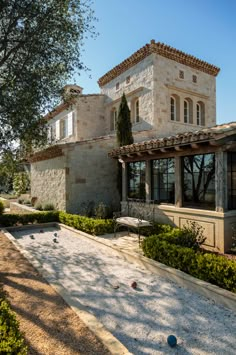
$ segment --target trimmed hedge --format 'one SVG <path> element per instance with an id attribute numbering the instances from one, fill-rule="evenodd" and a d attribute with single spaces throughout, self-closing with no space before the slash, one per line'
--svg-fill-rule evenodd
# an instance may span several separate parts
<path id="1" fill-rule="evenodd" d="M 33 224 L 37 223 L 60 222 L 67 225 L 79 230 L 92 234 L 99 235 L 110 233 L 114 232 L 114 221 L 110 219 L 99 219 L 89 218 L 84 216 L 69 214 L 65 212 L 53 211 L 48 211 L 46 212 L 42 212 L 27 214 L 8 214 L 0 215 L 0 225 L 7 227 L 21 225 Z"/>
<path id="2" fill-rule="evenodd" d="M 157 236 L 152 236 L 143 240 L 142 246 L 145 256 L 169 266 L 180 270 L 200 279 L 211 283 L 228 290 L 236 293 L 236 262 L 228 259 L 224 257 L 209 253 L 197 252 L 190 248 L 184 247 L 178 245 L 172 244 L 166 240 L 162 240 Z"/>
<path id="3" fill-rule="evenodd" d="M 8 304 L 4 299 L 0 298 L 0 354 L 8 354 L 27 355 L 27 347 L 24 342 L 22 335 L 19 330 L 19 324 L 16 319 L 15 315 L 11 310 Z"/>
<path id="4" fill-rule="evenodd" d="M 97 235 L 101 235 L 109 233 L 113 233 L 114 229 L 114 221 L 110 219 L 95 219 L 83 216 L 71 214 L 69 214 L 65 212 L 59 212 L 59 222 L 65 224 L 74 228 L 88 233 Z"/>
<path id="5" fill-rule="evenodd" d="M 26 214 L 8 214 L 0 215 L 0 225 L 8 227 L 13 226 L 30 224 L 37 223 L 58 222 L 59 220 L 59 212 L 57 211 L 52 211 L 48 212 L 42 212 Z"/>

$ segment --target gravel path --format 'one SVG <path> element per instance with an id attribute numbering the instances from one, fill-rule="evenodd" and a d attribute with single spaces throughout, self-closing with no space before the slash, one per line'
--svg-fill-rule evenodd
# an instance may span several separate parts
<path id="1" fill-rule="evenodd" d="M 113 250 L 107 247 L 83 237 L 79 237 L 69 230 L 57 230 L 53 228 L 46 228 L 41 234 L 39 230 L 32 230 L 13 232 L 20 244 L 40 261 L 46 269 L 52 273 L 70 293 L 74 302 L 85 307 L 92 313 L 133 353 L 138 355 L 157 354 L 236 354 L 236 313 L 217 305 L 213 302 L 161 277 L 154 275 L 137 265 L 128 263 Z M 178 339 L 178 346 L 172 350 L 166 343 L 166 339 L 169 334 L 175 334 Z M 130 287 L 132 281 L 136 281 L 138 285 L 136 291 Z M 59 237 L 53 236 L 56 231 Z"/>

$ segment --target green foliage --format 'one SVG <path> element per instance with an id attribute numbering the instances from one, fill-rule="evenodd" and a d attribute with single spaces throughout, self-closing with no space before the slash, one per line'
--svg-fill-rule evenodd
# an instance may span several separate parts
<path id="1" fill-rule="evenodd" d="M 111 215 L 111 212 L 109 207 L 102 202 L 100 202 L 95 208 L 94 210 L 95 218 L 99 219 L 103 219 L 108 218 L 109 215 Z"/>
<path id="2" fill-rule="evenodd" d="M 43 207 L 41 203 L 37 203 L 35 207 L 37 210 L 42 211 L 43 211 Z"/>
<path id="3" fill-rule="evenodd" d="M 27 355 L 27 348 L 25 344 L 24 345 L 24 340 L 19 330 L 19 324 L 16 319 L 15 314 L 11 311 L 9 306 L 7 302 L 0 297 L 0 353 L 2 354 L 23 355 Z"/>
<path id="4" fill-rule="evenodd" d="M 167 233 L 172 231 L 173 227 L 171 225 L 158 223 L 157 222 L 153 222 L 151 227 L 143 227 L 142 230 L 142 235 L 146 236 L 157 235 L 161 234 L 162 233 Z"/>
<path id="5" fill-rule="evenodd" d="M 70 79 L 82 69 L 86 69 L 81 60 L 81 48 L 87 35 L 94 36 L 94 29 L 91 23 L 95 20 L 91 9 L 92 1 L 62 0 L 27 1 L 15 0 L 13 1 L 1 1 L 0 32 L 5 34 L 1 37 L 0 54 L 0 75 L 1 79 L 0 86 L 0 149 L 16 141 L 20 141 L 29 147 L 32 142 L 36 143 L 42 140 L 46 140 L 45 122 L 40 118 L 51 109 L 61 100 L 61 90 Z"/>
<path id="6" fill-rule="evenodd" d="M 130 111 L 127 102 L 125 94 L 123 92 L 123 94 L 119 108 L 118 116 L 116 124 L 116 128 L 117 140 L 119 146 L 121 146 L 128 145 L 133 143 L 132 128 L 132 126 L 130 116 Z"/>
<path id="7" fill-rule="evenodd" d="M 46 211 L 51 211 L 55 210 L 55 208 L 53 204 L 51 203 L 47 203 L 43 206 L 43 210 Z"/>
<path id="8" fill-rule="evenodd" d="M 0 215 L 2 215 L 4 211 L 4 205 L 2 201 L 0 201 Z"/>
<path id="9" fill-rule="evenodd" d="M 195 221 L 187 221 L 187 222 L 181 229 L 183 233 L 183 237 L 186 241 L 186 242 L 185 246 L 189 247 L 188 243 L 190 243 L 190 247 L 196 248 L 197 249 L 205 242 L 206 238 L 203 234 L 204 230 L 202 226 L 201 226 Z"/>
<path id="10" fill-rule="evenodd" d="M 193 249 L 174 244 L 171 244 L 167 236 L 166 240 L 163 239 L 158 236 L 152 236 L 145 239 L 142 244 L 143 251 L 145 256 L 169 266 L 183 271 L 193 276 L 236 293 L 236 262 L 228 259 L 222 256 L 218 256 L 213 254 L 200 252 Z"/>
<path id="11" fill-rule="evenodd" d="M 16 154 L 16 152 L 8 151 L 9 150 L 5 151 L 1 154 L 0 165 L 0 190 L 6 192 L 11 192 L 13 188 L 13 180 L 14 174 L 18 172 L 19 170 L 19 166 Z"/>
<path id="12" fill-rule="evenodd" d="M 83 216 L 70 214 L 63 212 L 59 212 L 59 220 L 60 222 L 79 230 L 92 234 L 97 235 L 101 235 L 109 233 L 112 233 L 114 230 L 114 221 L 109 219 L 96 219 L 90 218 Z"/>
<path id="13" fill-rule="evenodd" d="M 24 172 L 21 172 L 14 175 L 13 183 L 13 187 L 14 191 L 18 196 L 22 194 L 27 192 L 28 189 L 29 191 L 30 186 L 30 182 L 28 174 Z"/>
<path id="14" fill-rule="evenodd" d="M 0 225 L 5 227 L 21 225 L 34 224 L 39 223 L 58 222 L 59 220 L 59 212 L 57 211 L 50 211 L 46 212 L 42 212 L 27 214 L 8 214 L 0 215 Z"/>
<path id="15" fill-rule="evenodd" d="M 82 215 L 89 217 L 92 217 L 94 215 L 94 211 L 95 205 L 94 201 L 89 201 L 81 203 L 80 207 L 80 211 Z"/>

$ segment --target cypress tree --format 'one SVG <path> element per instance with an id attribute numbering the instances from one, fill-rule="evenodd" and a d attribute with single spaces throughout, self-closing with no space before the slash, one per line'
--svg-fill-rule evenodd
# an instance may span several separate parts
<path id="1" fill-rule="evenodd" d="M 116 124 L 117 140 L 119 146 L 121 146 L 128 145 L 133 143 L 132 128 L 132 126 L 130 116 L 130 110 L 128 106 L 125 94 L 123 93 L 121 101 L 119 108 L 118 116 Z"/>

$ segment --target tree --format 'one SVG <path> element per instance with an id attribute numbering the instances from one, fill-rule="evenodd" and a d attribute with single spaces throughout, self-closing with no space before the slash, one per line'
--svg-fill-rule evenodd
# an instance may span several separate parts
<path id="1" fill-rule="evenodd" d="M 24 144 L 41 142 L 46 137 L 45 123 L 42 119 L 45 113 L 52 109 L 59 101 L 61 94 L 60 90 L 72 77 L 74 73 L 86 68 L 81 61 L 81 49 L 86 34 L 94 35 L 94 27 L 91 25 L 94 19 L 93 12 L 91 8 L 91 0 L 80 1 L 76 0 L 46 0 L 42 1 L 28 0 L 1 0 L 0 5 L 0 134 L 0 151 L 10 146 L 12 142 L 19 141 L 24 142 Z"/>
<path id="2" fill-rule="evenodd" d="M 19 165 L 15 153 L 11 151 L 6 151 L 2 154 L 0 162 L 0 192 L 5 192 L 5 193 L 9 192 L 13 190 L 13 180 L 14 176 L 19 170 Z"/>
<path id="3" fill-rule="evenodd" d="M 128 145 L 133 143 L 132 128 L 132 126 L 130 118 L 130 111 L 127 102 L 125 94 L 123 93 L 121 101 L 119 108 L 118 117 L 116 124 L 117 140 L 119 146 L 121 146 Z"/>

